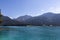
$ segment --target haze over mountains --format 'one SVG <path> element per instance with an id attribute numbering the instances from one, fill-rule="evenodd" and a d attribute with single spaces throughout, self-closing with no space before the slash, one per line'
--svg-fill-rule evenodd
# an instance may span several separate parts
<path id="1" fill-rule="evenodd" d="M 6 26 L 22 26 L 33 25 L 40 26 L 44 25 L 48 26 L 51 25 L 56 26 L 60 26 L 60 14 L 55 14 L 51 12 L 47 12 L 49 13 L 45 13 L 42 15 L 34 17 L 28 15 L 17 17 L 19 18 L 13 19 L 12 19 L 6 16 L 3 16 L 3 21 L 1 25 Z"/>
<path id="2" fill-rule="evenodd" d="M 29 19 L 30 18 L 32 18 L 32 16 L 26 15 L 22 16 L 21 16 L 15 19 L 18 21 L 25 21 Z"/>

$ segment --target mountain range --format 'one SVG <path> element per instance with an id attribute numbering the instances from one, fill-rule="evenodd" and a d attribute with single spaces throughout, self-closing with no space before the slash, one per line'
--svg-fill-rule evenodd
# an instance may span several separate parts
<path id="1" fill-rule="evenodd" d="M 53 26 L 51 25 L 56 26 L 60 26 L 60 14 L 56 14 L 51 12 L 49 12 L 42 14 L 43 15 L 33 17 L 28 15 L 21 16 L 17 18 L 13 19 L 12 19 L 7 16 L 2 16 L 3 20 L 4 21 L 0 24 L 3 26 L 25 26 L 29 25 L 42 26 L 42 25 L 45 26 L 43 25 L 48 26 L 50 25 Z"/>

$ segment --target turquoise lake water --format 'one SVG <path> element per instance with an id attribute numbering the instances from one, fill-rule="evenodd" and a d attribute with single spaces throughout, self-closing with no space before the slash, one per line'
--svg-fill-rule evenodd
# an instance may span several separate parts
<path id="1" fill-rule="evenodd" d="M 49 27 L 37 26 L 30 26 L 32 27 L 28 26 L 29 27 L 21 26 L 3 26 L 4 28 L 11 28 L 8 30 L 0 30 L 0 40 L 60 40 L 60 27 Z M 2 27 L 2 26 L 1 26 L 1 27 Z"/>

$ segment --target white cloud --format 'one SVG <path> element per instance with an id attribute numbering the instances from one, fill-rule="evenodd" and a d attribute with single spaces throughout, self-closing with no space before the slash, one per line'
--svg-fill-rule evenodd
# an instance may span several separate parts
<path id="1" fill-rule="evenodd" d="M 60 13 L 60 7 L 50 7 L 47 11 L 49 12 Z"/>
<path id="2" fill-rule="evenodd" d="M 43 12 L 46 10 L 41 10 Z"/>

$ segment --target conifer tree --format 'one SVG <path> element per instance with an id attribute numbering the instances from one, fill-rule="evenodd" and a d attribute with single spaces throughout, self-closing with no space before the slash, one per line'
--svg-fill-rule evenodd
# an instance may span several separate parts
<path id="1" fill-rule="evenodd" d="M 2 19 L 1 8 L 0 11 L 0 25 L 2 23 Z"/>

